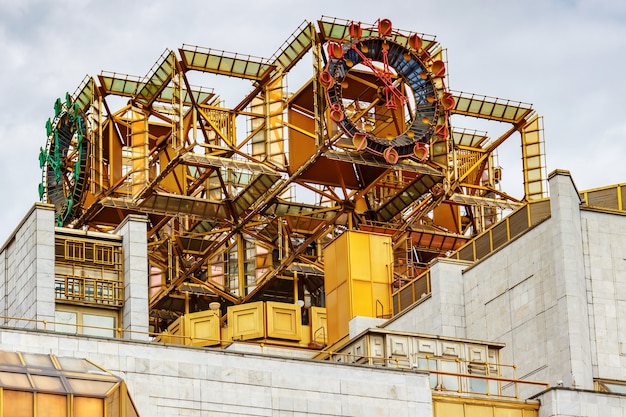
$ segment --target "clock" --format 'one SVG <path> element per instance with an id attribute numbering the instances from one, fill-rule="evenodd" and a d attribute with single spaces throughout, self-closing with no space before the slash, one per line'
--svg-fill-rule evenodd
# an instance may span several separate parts
<path id="1" fill-rule="evenodd" d="M 378 21 L 378 30 L 367 30 L 368 36 L 363 36 L 364 32 L 358 23 L 349 24 L 349 36 L 341 42 L 330 41 L 327 45 L 327 62 L 319 78 L 324 89 L 330 117 L 352 140 L 352 144 L 357 151 L 367 151 L 384 157 L 387 163 L 397 163 L 400 158 L 410 158 L 422 162 L 428 158 L 430 145 L 435 134 L 445 130 L 446 114 L 454 103 L 451 95 L 445 91 L 442 79 L 445 75 L 445 66 L 441 60 L 434 60 L 422 47 L 422 39 L 416 34 L 408 36 L 396 34 L 392 29 L 390 20 L 385 19 Z M 361 90 L 345 94 L 355 79 L 360 79 Z"/>
<path id="2" fill-rule="evenodd" d="M 54 205 L 56 214 L 56 222 L 58 226 L 68 225 L 77 216 L 80 205 L 84 200 L 86 189 L 85 185 L 87 181 L 89 142 L 87 138 L 86 118 L 77 103 L 73 103 L 68 92 L 65 101 L 57 99 L 54 106 L 54 117 L 46 122 L 47 144 L 45 149 L 41 148 L 39 158 L 43 179 L 39 187 L 40 199 Z"/>

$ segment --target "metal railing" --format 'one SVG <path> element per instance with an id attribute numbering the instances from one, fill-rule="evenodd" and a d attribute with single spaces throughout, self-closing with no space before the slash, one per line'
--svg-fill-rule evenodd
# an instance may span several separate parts
<path id="1" fill-rule="evenodd" d="M 116 280 L 100 279 L 81 276 L 63 276 L 57 275 L 55 278 L 55 297 L 57 300 L 76 301 L 99 305 L 103 305 L 121 307 L 124 301 L 124 282 Z"/>
<path id="2" fill-rule="evenodd" d="M 409 369 L 429 372 L 430 376 L 430 386 L 433 391 L 480 394 L 490 396 L 506 397 L 520 399 L 520 385 L 526 385 L 541 386 L 544 390 L 550 387 L 549 383 L 541 381 L 525 380 L 516 377 L 516 365 L 511 365 L 495 363 L 470 361 L 457 358 L 438 357 L 426 355 L 412 358 L 413 359 L 393 357 L 387 358 L 328 351 L 328 360 L 334 362 L 386 367 L 398 369 Z"/>

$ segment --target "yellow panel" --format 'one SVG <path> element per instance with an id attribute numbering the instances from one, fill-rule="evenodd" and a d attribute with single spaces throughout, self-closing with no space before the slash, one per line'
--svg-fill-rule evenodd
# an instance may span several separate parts
<path id="1" fill-rule="evenodd" d="M 348 323 L 354 316 L 383 317 L 388 317 L 392 314 L 391 305 L 391 269 L 392 261 L 391 240 L 389 236 L 355 231 L 347 231 L 326 247 L 324 252 L 325 266 L 325 283 L 328 317 L 328 343 L 331 344 L 348 334 Z"/>
<path id="2" fill-rule="evenodd" d="M 375 317 L 375 314 L 373 302 L 372 287 L 370 282 L 354 280 L 352 283 L 352 298 L 353 308 L 352 313 L 349 319 L 358 316 Z"/>
<path id="3" fill-rule="evenodd" d="M 326 292 L 325 296 L 326 300 L 326 307 L 328 312 L 330 312 L 327 317 L 327 340 L 329 345 L 340 339 L 339 332 L 338 295 L 337 289 L 332 290 L 334 291 Z M 315 327 L 313 327 L 313 331 L 315 331 Z"/>
<path id="4" fill-rule="evenodd" d="M 168 343 L 179 344 L 185 344 L 186 339 L 185 336 L 185 320 L 184 316 L 180 317 L 168 326 L 167 331 L 169 335 Z"/>
<path id="5" fill-rule="evenodd" d="M 57 395 L 41 393 L 37 393 L 37 417 L 67 417 L 67 397 L 64 395 Z"/>
<path id="6" fill-rule="evenodd" d="M 139 417 L 139 416 L 131 398 L 128 394 L 126 391 L 126 393 L 124 403 L 125 410 L 126 412 L 125 416 L 128 417 Z"/>
<path id="7" fill-rule="evenodd" d="M 483 405 L 465 404 L 465 417 L 493 417 L 493 409 L 491 406 Z"/>
<path id="8" fill-rule="evenodd" d="M 382 235 L 378 235 L 370 234 L 370 243 L 371 281 L 390 285 L 392 281 L 391 272 L 391 266 L 393 262 L 393 257 L 391 249 L 391 237 Z"/>
<path id="9" fill-rule="evenodd" d="M 74 416 L 79 417 L 87 416 L 92 417 L 100 417 L 104 415 L 103 406 L 103 400 L 98 398 L 78 397 L 74 397 Z"/>
<path id="10" fill-rule="evenodd" d="M 302 325 L 301 316 L 301 307 L 295 304 L 291 304 L 266 301 L 267 321 L 267 337 L 299 341 L 301 340 Z"/>
<path id="11" fill-rule="evenodd" d="M 289 168 L 293 171 L 297 170 L 302 165 L 315 153 L 317 149 L 314 137 L 315 127 L 315 119 L 298 111 L 289 109 L 288 114 L 288 118 L 290 126 L 288 131 L 289 149 Z"/>
<path id="12" fill-rule="evenodd" d="M 328 331 L 327 328 L 326 309 L 321 307 L 310 307 L 309 313 L 310 315 L 311 330 L 312 334 L 311 338 L 313 342 L 320 343 L 327 343 L 327 335 Z"/>
<path id="13" fill-rule="evenodd" d="M 372 301 L 375 305 L 374 310 L 374 316 L 377 317 L 388 318 L 392 317 L 391 285 L 386 283 L 372 283 Z"/>
<path id="14" fill-rule="evenodd" d="M 335 254 L 336 258 L 335 259 L 334 272 L 337 277 L 337 287 L 341 286 L 345 282 L 349 279 L 350 273 L 349 269 L 350 259 L 350 252 L 348 246 L 348 238 L 349 232 L 346 232 L 336 239 L 335 244 L 336 253 Z M 325 266 L 325 273 L 327 269 Z"/>
<path id="15" fill-rule="evenodd" d="M 350 278 L 354 280 L 356 279 L 366 281 L 371 281 L 371 273 L 370 266 L 371 254 L 369 244 L 370 240 L 368 234 L 353 232 L 345 232 L 348 236 L 349 248 L 348 246 L 349 253 L 345 259 L 349 259 L 350 267 Z"/>
<path id="16" fill-rule="evenodd" d="M 255 302 L 246 304 L 232 306 L 228 307 L 228 321 L 232 331 L 232 340 L 245 340 L 265 337 L 265 325 L 264 302 Z"/>
<path id="17" fill-rule="evenodd" d="M 457 403 L 453 403 L 433 401 L 433 417 L 447 417 L 452 416 L 459 417 L 463 417 L 464 413 L 463 404 Z"/>
<path id="18" fill-rule="evenodd" d="M 337 334 L 338 338 L 330 341 L 332 343 L 349 334 L 349 320 L 353 317 L 352 312 L 352 299 L 349 292 L 350 291 L 347 281 L 337 288 L 337 299 L 338 307 L 336 311 L 337 317 Z"/>
<path id="19" fill-rule="evenodd" d="M 442 227 L 446 228 L 449 232 L 454 233 L 460 233 L 461 229 L 458 222 L 460 215 L 460 210 L 459 206 L 454 205 L 450 204 L 443 204 L 436 207 L 433 211 L 433 219 L 434 223 Z"/>
<path id="20" fill-rule="evenodd" d="M 524 409 L 523 412 L 523 417 L 537 417 L 538 415 L 538 408 L 537 406 L 537 410 L 532 410 Z"/>
<path id="21" fill-rule="evenodd" d="M 33 417 L 33 393 L 29 392 L 13 391 L 5 389 L 1 392 L 3 396 L 2 400 L 2 417 Z"/>
<path id="22" fill-rule="evenodd" d="M 327 293 L 336 289 L 337 285 L 337 273 L 336 269 L 337 259 L 337 254 L 336 245 L 333 243 L 324 250 L 324 281 L 325 289 Z"/>
<path id="23" fill-rule="evenodd" d="M 107 412 L 107 417 L 120 417 L 120 410 L 121 412 L 120 403 L 120 392 L 123 388 L 119 385 L 118 388 L 109 393 L 109 394 L 105 400 L 105 405 Z"/>
<path id="24" fill-rule="evenodd" d="M 220 343 L 220 316 L 212 311 L 209 310 L 193 313 L 186 315 L 188 322 L 188 335 L 190 338 L 190 344 L 194 346 L 212 346 Z"/>
<path id="25" fill-rule="evenodd" d="M 523 410 L 521 409 L 494 407 L 494 417 L 523 417 Z"/>

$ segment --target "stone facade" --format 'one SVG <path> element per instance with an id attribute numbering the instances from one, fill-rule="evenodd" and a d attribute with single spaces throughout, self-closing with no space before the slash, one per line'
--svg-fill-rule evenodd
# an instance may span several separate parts
<path id="1" fill-rule="evenodd" d="M 568 172 L 556 171 L 550 177 L 551 217 L 492 254 L 472 265 L 454 260 L 439 260 L 431 266 L 432 295 L 389 322 L 385 328 L 487 340 L 507 344 L 500 352 L 501 363 L 516 364 L 518 378 L 544 381 L 588 394 L 577 395 L 575 400 L 593 396 L 594 378 L 626 380 L 626 224 L 626 216 L 582 208 L 578 192 Z M 526 397 L 536 394 L 540 388 L 527 387 L 521 394 Z M 545 416 L 602 415 L 606 414 L 545 414 Z M 444 321 L 451 323 L 464 323 L 465 334 L 455 325 L 445 325 Z"/>
<path id="2" fill-rule="evenodd" d="M 1 350 L 51 354 L 60 356 L 86 358 L 123 378 L 141 416 L 177 417 L 182 416 L 264 416 L 303 417 L 326 416 L 432 417 L 432 401 L 427 374 L 418 371 L 339 364 L 325 361 L 306 360 L 275 356 L 231 352 L 217 349 L 197 348 L 91 337 L 62 335 L 52 333 L 2 329 L 0 333 Z"/>
<path id="3" fill-rule="evenodd" d="M 126 218 L 118 227 L 115 232 L 122 237 L 124 280 L 124 307 L 122 315 L 122 326 L 125 338 L 137 340 L 148 340 L 149 321 L 148 292 L 148 284 L 147 233 L 147 218 L 143 216 L 131 215 Z"/>
<path id="4" fill-rule="evenodd" d="M 0 303 L 1 313 L 4 317 L 1 321 L 4 325 L 29 328 L 44 328 L 44 321 L 54 322 L 55 313 L 54 276 L 54 206 L 36 203 L 0 250 Z M 39 320 L 40 322 L 10 319 L 5 317 L 11 317 Z M 45 324 L 46 328 L 53 329 L 53 325 Z"/>

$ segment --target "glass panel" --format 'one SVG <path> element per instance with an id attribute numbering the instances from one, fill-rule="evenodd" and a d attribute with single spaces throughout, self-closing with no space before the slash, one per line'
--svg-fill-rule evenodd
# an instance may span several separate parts
<path id="1" fill-rule="evenodd" d="M 443 389 L 447 390 L 458 391 L 459 386 L 458 381 L 458 376 L 448 375 L 442 375 L 441 380 L 443 387 Z M 442 371 L 453 373 L 458 373 L 457 363 L 450 361 L 440 361 L 440 367 Z"/>
<path id="2" fill-rule="evenodd" d="M 120 417 L 120 388 L 118 387 L 105 399 L 107 412 L 107 417 Z"/>
<path id="3" fill-rule="evenodd" d="M 90 395 L 104 397 L 107 393 L 117 382 L 111 382 L 88 380 L 82 379 L 68 378 L 68 381 L 73 392 L 77 394 Z"/>
<path id="4" fill-rule="evenodd" d="M 0 386 L 5 387 L 19 388 L 31 390 L 31 386 L 26 374 L 7 372 L 0 372 Z"/>
<path id="5" fill-rule="evenodd" d="M 22 364 L 17 353 L 13 352 L 8 352 L 0 351 L 0 364 L 7 364 L 12 365 L 21 366 Z"/>
<path id="6" fill-rule="evenodd" d="M 132 400 L 128 394 L 125 395 L 125 400 L 126 416 L 129 417 L 139 417 L 139 415 L 136 410 Z"/>
<path id="7" fill-rule="evenodd" d="M 40 375 L 31 375 L 36 390 L 40 391 L 57 392 L 65 392 L 65 389 L 59 377 L 46 376 Z"/>
<path id="8" fill-rule="evenodd" d="M 39 393 L 37 395 L 37 417 L 67 417 L 67 397 L 62 395 L 47 394 Z"/>
<path id="9" fill-rule="evenodd" d="M 59 332 L 72 333 L 77 333 L 76 327 L 77 319 L 77 314 L 74 312 L 61 311 L 57 310 L 55 313 L 55 331 Z"/>
<path id="10" fill-rule="evenodd" d="M 75 397 L 74 400 L 74 417 L 101 417 L 104 415 L 103 406 L 103 400 L 97 398 Z"/>
<path id="11" fill-rule="evenodd" d="M 86 360 L 82 359 L 66 357 L 58 357 L 57 359 L 60 365 L 62 370 L 67 371 L 94 374 L 109 375 L 106 371 L 94 365 Z"/>
<path id="12" fill-rule="evenodd" d="M 115 332 L 114 330 L 115 326 L 115 317 L 97 315 L 93 314 L 83 314 L 82 318 L 83 330 L 83 334 L 88 335 L 110 337 L 115 337 Z M 89 326 L 94 326 L 97 328 L 87 327 Z"/>
<path id="13" fill-rule="evenodd" d="M 437 370 L 437 361 L 434 359 L 430 359 L 419 357 L 418 359 L 417 366 L 419 369 L 430 370 Z M 433 389 L 437 387 L 438 379 L 438 374 L 431 373 L 429 377 L 430 387 Z"/>
<path id="14" fill-rule="evenodd" d="M 611 383 L 606 382 L 602 382 L 610 391 L 611 392 L 615 393 L 626 394 L 626 385 Z"/>
<path id="15" fill-rule="evenodd" d="M 37 354 L 31 354 L 23 353 L 22 356 L 26 365 L 29 366 L 38 367 L 42 368 L 55 369 L 53 364 L 49 356 L 45 355 Z"/>
<path id="16" fill-rule="evenodd" d="M 3 412 L 2 417 L 33 417 L 33 393 L 28 392 L 5 390 L 3 392 Z"/>

